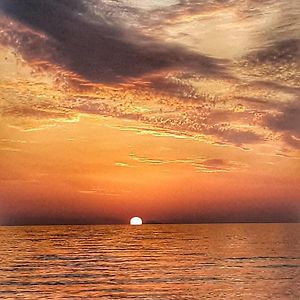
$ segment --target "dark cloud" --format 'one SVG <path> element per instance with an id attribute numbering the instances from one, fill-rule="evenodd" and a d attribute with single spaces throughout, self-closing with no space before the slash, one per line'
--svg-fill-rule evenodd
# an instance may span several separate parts
<path id="1" fill-rule="evenodd" d="M 171 78 L 173 79 L 157 77 L 152 79 L 148 86 L 153 89 L 162 92 L 162 91 L 168 95 L 176 97 L 182 99 L 195 100 L 199 100 L 201 97 L 194 87 L 181 81 L 180 79 L 176 78 Z"/>
<path id="2" fill-rule="evenodd" d="M 271 62 L 278 63 L 283 63 L 293 61 L 297 61 L 300 56 L 300 39 L 284 39 L 286 40 L 275 41 L 269 46 L 263 49 L 261 49 L 246 56 L 248 63 L 267 63 Z"/>
<path id="3" fill-rule="evenodd" d="M 254 81 L 253 80 L 252 85 L 259 88 L 273 90 L 277 92 L 281 92 L 298 95 L 299 93 L 300 95 L 300 88 L 298 87 L 291 87 L 287 85 L 281 84 L 277 82 L 272 81 L 260 80 L 258 81 Z"/>
<path id="4" fill-rule="evenodd" d="M 250 54 L 246 55 L 242 61 L 241 65 L 254 80 L 252 82 L 252 86 L 262 89 L 272 90 L 275 92 L 281 92 L 295 94 L 299 94 L 300 70 L 300 39 L 286 38 L 287 39 L 276 41 L 272 40 L 268 42 L 268 46 L 261 46 L 259 50 L 250 52 Z"/>
<path id="5" fill-rule="evenodd" d="M 208 170 L 209 171 L 229 171 L 235 166 L 234 164 L 223 159 L 217 158 L 213 158 L 215 159 L 210 159 L 204 160 L 202 164 L 204 168 Z"/>
<path id="6" fill-rule="evenodd" d="M 297 139 L 297 138 L 292 135 L 286 134 L 284 135 L 283 136 L 283 141 L 290 146 L 296 149 L 299 149 L 300 151 L 300 138 Z"/>
<path id="7" fill-rule="evenodd" d="M 291 104 L 286 105 L 278 112 L 274 114 L 269 114 L 265 116 L 264 123 L 268 128 L 275 132 L 283 133 L 283 139 L 286 143 L 294 148 L 300 149 L 300 102 L 299 100 Z"/>
<path id="8" fill-rule="evenodd" d="M 216 136 L 223 141 L 231 143 L 238 146 L 242 146 L 245 144 L 251 144 L 258 143 L 263 141 L 263 137 L 256 133 L 252 131 L 245 131 L 239 130 L 232 128 L 221 128 L 223 127 L 219 125 L 211 128 L 206 133 L 211 134 Z"/>
<path id="9" fill-rule="evenodd" d="M 285 106 L 282 110 L 281 112 L 274 114 L 276 115 L 269 114 L 266 118 L 265 122 L 267 126 L 273 130 L 278 131 L 288 131 L 296 135 L 300 135 L 300 103 L 294 103 L 293 105 Z"/>
<path id="10" fill-rule="evenodd" d="M 209 159 L 204 161 L 203 164 L 209 166 L 222 166 L 227 164 L 225 160 L 223 159 L 216 158 L 214 159 Z"/>
<path id="11" fill-rule="evenodd" d="M 262 99 L 254 97 L 243 96 L 239 96 L 235 98 L 238 100 L 247 102 L 261 105 L 266 105 L 267 103 L 268 102 L 264 99 Z"/>
<path id="12" fill-rule="evenodd" d="M 35 31 L 44 34 L 47 38 L 42 38 L 38 35 L 21 30 L 16 32 L 9 32 L 8 38 L 12 46 L 16 46 L 25 59 L 30 61 L 39 60 L 45 60 L 49 63 L 60 66 L 79 75 L 90 82 L 114 83 L 125 81 L 129 78 L 141 76 L 145 74 L 165 69 L 174 69 L 178 68 L 195 71 L 208 75 L 222 75 L 226 72 L 223 65 L 224 61 L 211 58 L 184 49 L 147 38 L 135 32 L 125 32 L 122 26 L 108 22 L 100 16 L 91 15 L 87 6 L 81 0 L 72 0 L 68 1 L 62 0 L 43 1 L 25 0 L 3 0 L 0 5 L 4 14 L 31 28 Z"/>
<path id="13" fill-rule="evenodd" d="M 22 106 L 9 106 L 7 107 L 1 107 L 2 109 L 2 114 L 3 116 L 26 117 L 33 117 L 36 119 L 53 119 L 66 118 L 70 118 L 74 113 L 65 112 L 61 111 L 49 110 L 41 108 L 31 107 L 33 108 Z"/>

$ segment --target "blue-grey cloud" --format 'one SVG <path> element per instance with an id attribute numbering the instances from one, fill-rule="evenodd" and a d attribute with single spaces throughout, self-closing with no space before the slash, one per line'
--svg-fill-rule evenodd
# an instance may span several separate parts
<path id="1" fill-rule="evenodd" d="M 205 74 L 221 75 L 226 73 L 222 60 L 215 59 L 172 45 L 146 37 L 136 31 L 126 32 L 122 27 L 103 18 L 92 16 L 85 2 L 78 0 L 67 1 L 63 0 L 42 1 L 26 0 L 21 1 L 13 0 L 3 0 L 0 5 L 4 14 L 33 29 L 46 35 L 47 39 L 41 40 L 38 46 L 34 41 L 38 38 L 27 33 L 24 37 L 23 31 L 15 32 L 10 32 L 9 42 L 16 46 L 25 59 L 32 60 L 43 59 L 52 64 L 58 65 L 79 75 L 90 82 L 113 83 L 125 81 L 129 78 L 139 77 L 145 74 L 161 70 L 179 68 L 188 69 Z M 40 48 L 45 47 L 45 52 Z"/>

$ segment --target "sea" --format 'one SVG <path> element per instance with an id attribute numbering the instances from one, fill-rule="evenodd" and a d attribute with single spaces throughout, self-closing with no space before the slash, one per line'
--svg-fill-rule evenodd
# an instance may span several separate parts
<path id="1" fill-rule="evenodd" d="M 156 224 L 139 226 L 121 225 L 25 226 L 13 227 L 0 226 L 0 299 L 148 299 L 300 299 L 300 224 L 224 224 L 174 225 Z"/>

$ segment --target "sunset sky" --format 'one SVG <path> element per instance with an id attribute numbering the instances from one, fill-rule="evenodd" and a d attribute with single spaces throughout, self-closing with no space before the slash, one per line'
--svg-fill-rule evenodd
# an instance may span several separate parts
<path id="1" fill-rule="evenodd" d="M 1 0 L 0 31 L 0 225 L 13 224 L 128 223 L 131 216 L 138 215 L 145 221 L 185 223 L 218 222 L 291 222 L 300 220 L 300 10 L 299 0 L 214 0 L 210 1 L 176 0 L 57 0 L 45 1 L 23 0 Z"/>

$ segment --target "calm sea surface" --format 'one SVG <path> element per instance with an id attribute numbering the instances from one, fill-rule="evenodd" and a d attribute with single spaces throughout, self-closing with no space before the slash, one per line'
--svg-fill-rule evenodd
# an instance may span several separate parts
<path id="1" fill-rule="evenodd" d="M 182 299 L 300 299 L 300 224 L 226 224 L 224 225 L 144 225 L 139 227 L 129 226 L 66 226 L 24 227 L 0 227 L 0 299 Z"/>

